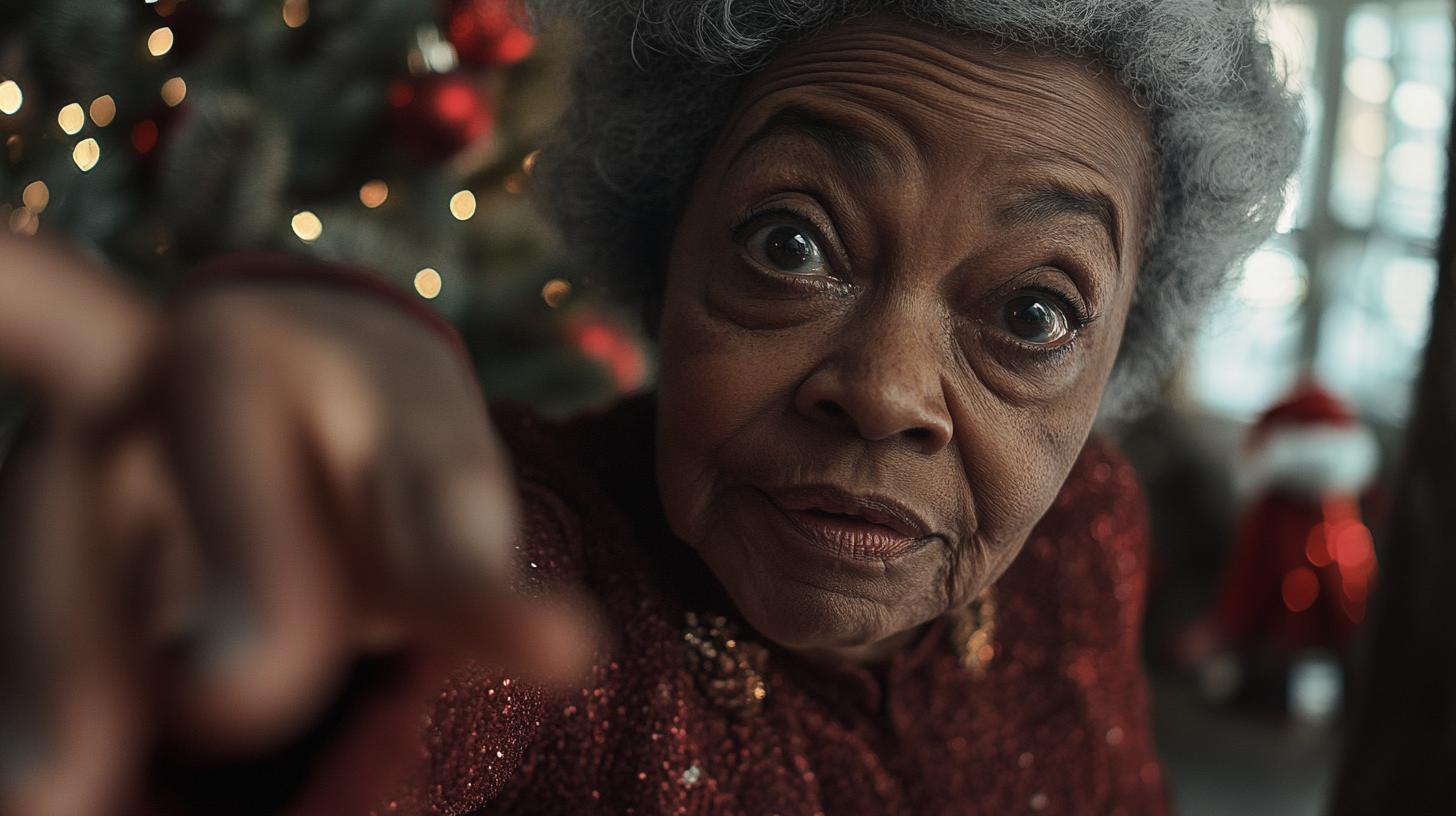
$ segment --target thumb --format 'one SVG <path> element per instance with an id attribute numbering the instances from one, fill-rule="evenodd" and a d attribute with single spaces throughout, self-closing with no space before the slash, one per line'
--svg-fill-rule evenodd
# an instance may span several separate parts
<path id="1" fill-rule="evenodd" d="M 155 308 L 124 288 L 105 271 L 58 244 L 46 240 L 9 235 L 0 230 L 0 369 L 17 377 L 45 403 L 64 405 L 84 413 L 96 413 L 123 397 L 141 373 L 157 340 L 160 323 Z"/>
<path id="2" fill-rule="evenodd" d="M 519 563 L 520 519 L 519 500 L 510 470 L 495 457 L 469 465 L 455 464 L 416 485 L 433 484 L 439 486 L 420 497 L 416 506 L 431 517 L 421 520 L 417 569 L 409 591 L 419 632 L 425 637 L 516 674 L 555 687 L 565 687 L 581 678 L 606 639 L 594 606 L 585 596 L 529 580 L 530 566 Z"/>

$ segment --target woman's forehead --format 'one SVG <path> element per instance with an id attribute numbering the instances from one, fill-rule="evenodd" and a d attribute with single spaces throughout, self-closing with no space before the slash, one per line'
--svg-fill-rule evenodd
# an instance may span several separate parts
<path id="1" fill-rule="evenodd" d="M 999 46 L 987 40 L 937 33 L 893 19 L 875 18 L 852 22 L 787 49 L 744 87 L 711 158 L 730 176 L 741 162 L 784 164 L 779 157 L 808 141 L 830 153 L 850 172 L 867 179 L 952 173 L 1007 190 L 1056 187 L 1110 204 L 1110 220 L 1122 224 L 1114 243 L 1139 244 L 1153 183 L 1149 123 L 1128 92 L 1096 65 L 1066 56 Z"/>

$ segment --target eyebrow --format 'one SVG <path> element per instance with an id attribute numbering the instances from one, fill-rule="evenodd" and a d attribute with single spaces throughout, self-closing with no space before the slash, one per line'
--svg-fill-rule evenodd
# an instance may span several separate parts
<path id="1" fill-rule="evenodd" d="M 996 219 L 1002 226 L 1009 227 L 1034 225 L 1057 219 L 1069 214 L 1080 214 L 1090 216 L 1099 222 L 1107 233 L 1119 266 L 1121 265 L 1121 250 L 1116 209 L 1109 198 L 1100 192 L 1086 193 L 1072 190 L 1061 186 L 1053 185 L 1036 189 L 1017 197 L 996 210 Z"/>
<path id="2" fill-rule="evenodd" d="M 890 170 L 890 163 L 881 147 L 853 129 L 823 116 L 798 108 L 787 108 L 777 112 L 744 141 L 729 162 L 729 168 L 754 146 L 773 137 L 788 134 L 803 135 L 821 144 L 834 158 L 862 180 L 876 181 Z"/>

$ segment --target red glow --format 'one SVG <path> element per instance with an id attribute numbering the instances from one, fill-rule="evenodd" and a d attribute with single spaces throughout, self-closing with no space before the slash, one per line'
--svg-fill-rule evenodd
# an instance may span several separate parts
<path id="1" fill-rule="evenodd" d="M 469 88 L 462 85 L 449 85 L 441 88 L 434 100 L 434 106 L 437 112 L 442 118 L 457 122 L 464 122 L 470 119 L 478 109 L 476 102 L 477 97 Z"/>
<path id="2" fill-rule="evenodd" d="M 604 364 L 610 371 L 617 390 L 623 393 L 632 391 L 641 386 L 646 376 L 646 362 L 642 350 L 634 340 L 615 325 L 599 317 L 582 317 L 567 326 L 565 331 L 568 341 L 583 354 Z"/>
<path id="3" fill-rule="evenodd" d="M 1281 594 L 1286 607 L 1293 612 L 1300 612 L 1310 607 L 1318 597 L 1320 589 L 1319 577 L 1308 567 L 1297 567 L 1285 575 L 1281 587 Z"/>
<path id="4" fill-rule="evenodd" d="M 458 4 L 448 24 L 449 39 L 465 62 L 492 68 L 506 67 L 520 61 L 529 55 L 534 45 L 534 38 L 516 23 L 525 16 L 518 0 L 467 0 Z"/>
<path id="5" fill-rule="evenodd" d="M 1374 551 L 1372 538 L 1368 528 L 1358 522 L 1351 520 L 1337 524 L 1331 536 L 1335 558 L 1344 572 L 1373 558 Z"/>
<path id="6" fill-rule="evenodd" d="M 159 137 L 159 130 L 157 124 L 151 119 L 140 121 L 131 131 L 131 141 L 134 148 L 139 154 L 146 154 L 155 147 Z"/>
<path id="7" fill-rule="evenodd" d="M 1309 562 L 1317 567 L 1323 567 L 1331 563 L 1333 559 L 1329 551 L 1327 529 L 1330 525 L 1323 523 L 1319 523 L 1312 528 L 1306 544 L 1306 555 Z"/>
<path id="8" fill-rule="evenodd" d="M 395 107 L 405 107 L 413 100 L 414 92 L 409 82 L 402 80 L 396 82 L 390 87 L 389 94 L 389 103 Z"/>

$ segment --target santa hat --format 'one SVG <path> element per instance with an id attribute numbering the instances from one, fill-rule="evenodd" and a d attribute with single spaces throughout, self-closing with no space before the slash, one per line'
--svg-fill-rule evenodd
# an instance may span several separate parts
<path id="1" fill-rule="evenodd" d="M 1348 405 L 1312 380 L 1306 380 L 1260 416 L 1248 434 L 1240 480 L 1245 494 L 1276 488 L 1315 498 L 1334 492 L 1357 493 L 1369 485 L 1376 473 L 1379 455 L 1377 443 L 1371 430 L 1361 423 Z"/>

